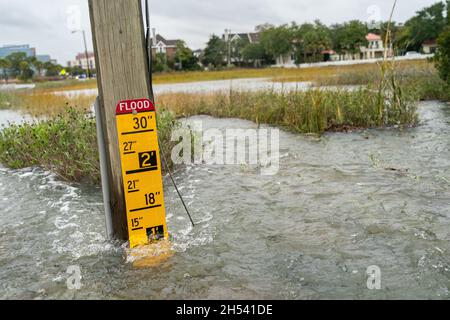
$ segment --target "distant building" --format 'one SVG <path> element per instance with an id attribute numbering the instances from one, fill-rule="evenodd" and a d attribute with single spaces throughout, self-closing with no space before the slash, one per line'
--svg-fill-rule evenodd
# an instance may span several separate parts
<path id="1" fill-rule="evenodd" d="M 32 48 L 28 45 L 9 45 L 11 46 L 6 46 L 0 47 L 0 58 L 4 58 L 14 53 L 25 53 L 27 57 L 32 57 L 36 56 L 36 49 Z"/>
<path id="2" fill-rule="evenodd" d="M 30 45 L 10 45 L 6 46 L 0 47 L 0 58 L 5 58 L 12 54 L 17 53 L 25 53 L 27 58 L 35 57 L 39 61 L 43 63 L 50 62 L 54 64 L 58 64 L 56 60 L 52 59 L 50 55 L 36 55 L 36 49 L 31 47 Z M 10 70 L 0 70 L 1 76 L 5 77 L 5 74 L 9 76 L 12 74 Z M 45 74 L 44 68 L 38 76 L 44 76 Z M 37 72 L 37 70 L 33 67 L 34 71 Z"/>
<path id="3" fill-rule="evenodd" d="M 154 58 L 157 54 L 164 54 L 166 57 L 167 61 L 174 61 L 177 51 L 177 45 L 181 40 L 175 39 L 177 40 L 168 40 L 163 37 L 159 34 L 156 34 L 156 29 L 153 29 L 152 46 L 152 54 Z"/>
<path id="4" fill-rule="evenodd" d="M 232 55 L 230 63 L 238 63 L 242 62 L 232 56 L 236 56 L 236 46 L 232 44 L 234 43 L 238 43 L 238 41 L 243 41 L 244 43 L 251 44 L 256 44 L 260 42 L 261 33 L 259 32 L 251 32 L 247 33 L 227 33 L 222 35 L 222 41 L 231 45 L 231 51 Z M 228 55 L 225 59 L 227 61 L 228 59 Z M 228 31 L 227 29 L 226 32 Z"/>
<path id="5" fill-rule="evenodd" d="M 68 67 L 79 67 L 87 71 L 88 67 L 88 65 L 91 70 L 97 69 L 96 68 L 95 54 L 92 52 L 88 52 L 87 58 L 85 53 L 79 53 L 74 60 L 68 62 Z"/>
<path id="6" fill-rule="evenodd" d="M 295 54 L 293 50 L 283 55 L 280 55 L 276 60 L 276 66 L 290 66 L 295 65 Z"/>
<path id="7" fill-rule="evenodd" d="M 194 56 L 199 59 L 203 56 L 204 52 L 204 50 L 200 49 L 196 49 L 198 50 L 194 50 L 193 53 Z"/>
<path id="8" fill-rule="evenodd" d="M 333 61 L 333 58 L 336 57 L 336 52 L 333 50 L 323 50 L 321 53 L 323 57 L 323 61 L 325 62 L 329 61 Z"/>
<path id="9" fill-rule="evenodd" d="M 383 58 L 385 53 L 386 49 L 384 46 L 384 43 L 381 36 L 377 35 L 378 34 L 369 33 L 366 37 L 366 39 L 368 43 L 367 47 L 365 46 L 361 46 L 360 48 L 361 54 L 361 58 L 364 59 L 374 59 Z M 388 49 L 388 56 L 392 56 L 393 52 L 392 49 Z"/>
<path id="10" fill-rule="evenodd" d="M 222 35 L 222 40 L 226 42 L 229 38 L 231 42 L 241 40 L 248 41 L 248 43 L 259 43 L 260 41 L 261 33 L 257 32 L 252 32 L 254 33 L 234 33 L 226 34 Z"/>
<path id="11" fill-rule="evenodd" d="M 36 59 L 41 62 L 44 63 L 51 62 L 55 60 L 52 60 L 50 55 L 36 55 Z"/>
<path id="12" fill-rule="evenodd" d="M 424 54 L 433 54 L 437 52 L 438 46 L 437 41 L 435 40 L 426 40 L 422 45 L 422 50 Z"/>

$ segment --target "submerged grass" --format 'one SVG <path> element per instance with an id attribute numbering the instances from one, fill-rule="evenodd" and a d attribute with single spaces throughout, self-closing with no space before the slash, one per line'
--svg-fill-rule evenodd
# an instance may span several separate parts
<path id="1" fill-rule="evenodd" d="M 66 111 L 69 105 L 79 110 L 91 109 L 95 101 L 96 97 L 95 95 L 78 94 L 70 96 L 67 96 L 63 94 L 56 94 L 49 92 L 44 92 L 33 91 L 29 92 L 21 92 L 16 95 L 15 102 L 15 108 L 36 117 L 45 116 L 53 117 Z"/>
<path id="2" fill-rule="evenodd" d="M 78 182 L 100 183 L 99 159 L 95 120 L 92 114 L 86 111 L 81 111 L 70 107 L 66 112 L 51 119 L 20 125 L 12 125 L 0 131 L 0 162 L 10 168 L 17 169 L 35 166 L 39 166 L 56 174 L 63 180 Z M 170 112 L 163 111 L 158 114 L 158 125 L 162 143 L 167 144 L 166 152 L 172 151 L 170 136 L 173 127 L 178 123 Z M 170 159 L 167 153 L 166 158 Z"/>
<path id="3" fill-rule="evenodd" d="M 8 109 L 17 110 L 35 117 L 40 117 L 44 116 L 49 117 L 53 117 L 66 111 L 69 105 L 81 110 L 93 108 L 92 107 L 95 101 L 96 95 L 80 94 L 67 95 L 63 93 L 57 94 L 50 91 L 33 89 L 33 90 L 0 91 L 0 109 Z"/>
<path id="4" fill-rule="evenodd" d="M 399 126 L 411 126 L 418 123 L 416 99 L 414 93 L 404 92 L 401 103 L 396 95 L 383 95 L 381 100 L 379 93 L 373 88 L 361 88 L 353 91 L 342 89 L 331 90 L 317 89 L 305 91 L 288 91 L 278 92 L 274 90 L 252 91 L 239 91 L 219 92 L 212 94 L 194 94 L 184 93 L 160 95 L 157 102 L 159 106 L 172 111 L 179 117 L 186 117 L 201 114 L 224 118 L 239 118 L 261 123 L 279 126 L 291 131 L 302 133 L 322 133 L 326 131 L 339 131 L 360 128 Z"/>
<path id="5" fill-rule="evenodd" d="M 0 110 L 5 109 L 9 109 L 13 106 L 17 99 L 17 96 L 12 93 L 9 91 L 0 91 Z"/>

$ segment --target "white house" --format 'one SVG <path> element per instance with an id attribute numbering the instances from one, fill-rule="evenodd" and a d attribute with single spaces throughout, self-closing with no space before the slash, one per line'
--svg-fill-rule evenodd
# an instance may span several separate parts
<path id="1" fill-rule="evenodd" d="M 372 59 L 383 58 L 384 56 L 385 50 L 384 43 L 381 37 L 381 36 L 371 33 L 369 33 L 366 37 L 368 44 L 367 46 L 361 46 L 360 48 L 361 54 L 361 58 L 366 60 L 368 59 Z M 392 50 L 390 49 L 388 53 L 388 56 L 392 56 Z"/>
<path id="2" fill-rule="evenodd" d="M 69 67 L 79 67 L 86 70 L 88 67 L 92 70 L 96 68 L 96 65 L 95 56 L 93 52 L 88 52 L 88 55 L 86 59 L 86 53 L 79 53 L 73 61 L 69 61 L 68 64 Z"/>
<path id="3" fill-rule="evenodd" d="M 425 54 L 432 54 L 436 53 L 438 49 L 438 45 L 436 40 L 426 40 L 422 45 L 422 52 Z"/>

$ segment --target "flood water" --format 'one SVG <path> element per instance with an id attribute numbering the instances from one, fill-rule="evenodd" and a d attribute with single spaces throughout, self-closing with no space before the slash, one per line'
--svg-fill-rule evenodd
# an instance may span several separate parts
<path id="1" fill-rule="evenodd" d="M 260 176 L 259 171 L 243 166 L 214 166 L 198 165 L 181 168 L 176 173 L 176 179 L 199 225 L 193 230 L 167 178 L 165 182 L 169 229 L 174 239 L 175 255 L 157 266 L 146 269 L 135 268 L 126 258 L 122 246 L 106 241 L 101 192 L 99 188 L 64 184 L 52 175 L 37 168 L 15 171 L 0 168 L 0 298 L 59 299 L 237 299 L 241 298 L 304 299 L 381 299 L 420 298 L 449 299 L 450 274 L 450 107 L 436 102 L 425 102 L 420 107 L 422 125 L 406 130 L 370 130 L 354 133 L 332 133 L 319 138 L 281 132 L 281 156 L 279 173 L 274 176 Z M 255 124 L 247 121 L 196 117 L 190 120 L 202 120 L 205 128 L 255 128 Z M 81 289 L 71 291 L 66 287 L 67 267 L 80 266 L 82 272 Z M 368 291 L 366 269 L 374 265 L 381 269 L 382 290 Z"/>
<path id="2" fill-rule="evenodd" d="M 0 131 L 2 127 L 7 126 L 11 123 L 16 124 L 20 124 L 26 122 L 33 121 L 32 117 L 18 113 L 18 112 L 10 110 L 0 110 Z"/>
<path id="3" fill-rule="evenodd" d="M 312 86 L 312 82 L 288 82 L 284 83 L 278 82 L 273 82 L 268 78 L 245 78 L 243 79 L 220 80 L 214 81 L 188 82 L 188 83 L 160 84 L 153 85 L 154 93 L 157 95 L 167 93 L 205 93 L 217 91 L 227 91 L 231 90 L 240 91 L 251 91 L 272 89 L 276 91 L 287 90 L 306 90 Z M 98 95 L 98 89 L 84 89 L 82 90 L 74 90 L 55 92 L 55 94 L 68 96 L 71 97 L 79 95 Z"/>

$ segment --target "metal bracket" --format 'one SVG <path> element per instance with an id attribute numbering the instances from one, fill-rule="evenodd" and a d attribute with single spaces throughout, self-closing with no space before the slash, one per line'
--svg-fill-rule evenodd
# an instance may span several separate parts
<path id="1" fill-rule="evenodd" d="M 109 240 L 112 240 L 114 236 L 113 230 L 111 205 L 110 198 L 110 184 L 109 177 L 107 169 L 107 162 L 105 136 L 103 130 L 103 126 L 100 109 L 100 104 L 99 97 L 97 97 L 94 105 L 95 111 L 97 131 L 97 136 L 98 142 L 100 163 L 101 179 L 103 197 L 105 213 L 106 222 L 106 226 L 107 236 Z"/>

